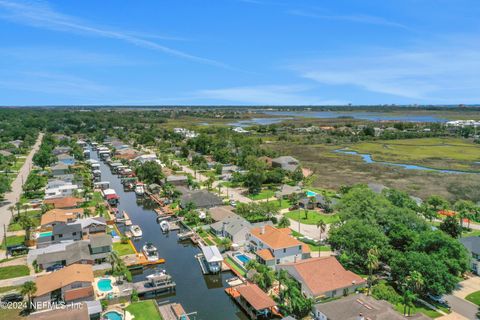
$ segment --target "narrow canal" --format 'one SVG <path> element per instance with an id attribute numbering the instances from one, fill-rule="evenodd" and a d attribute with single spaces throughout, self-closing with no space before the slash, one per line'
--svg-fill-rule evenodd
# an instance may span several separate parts
<path id="1" fill-rule="evenodd" d="M 91 151 L 91 158 L 100 161 L 100 168 L 102 174 L 101 181 L 110 181 L 110 187 L 114 189 L 120 197 L 119 210 L 125 210 L 129 215 L 133 224 L 139 225 L 143 232 L 143 237 L 133 243 L 140 253 L 145 242 L 152 242 L 158 249 L 160 257 L 165 259 L 167 263 L 156 266 L 172 275 L 176 285 L 176 293 L 170 295 L 157 298 L 159 302 L 171 301 L 181 303 L 187 312 L 198 312 L 196 319 L 210 320 L 239 319 L 243 320 L 248 319 L 241 309 L 235 304 L 225 292 L 226 280 L 234 275 L 229 272 L 219 274 L 221 275 L 204 276 L 197 261 L 194 256 L 201 251 L 190 242 L 178 243 L 177 231 L 172 231 L 164 235 L 156 219 L 156 214 L 153 210 L 152 201 L 146 200 L 137 202 L 137 198 L 134 192 L 125 192 L 119 178 L 111 172 L 109 166 L 99 160 L 96 151 Z M 134 281 L 144 280 L 146 275 L 154 273 L 155 269 L 146 269 L 142 274 L 133 275 Z"/>

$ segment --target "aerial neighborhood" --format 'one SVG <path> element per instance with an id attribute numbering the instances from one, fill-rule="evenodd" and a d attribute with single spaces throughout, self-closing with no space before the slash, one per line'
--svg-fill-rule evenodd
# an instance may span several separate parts
<path id="1" fill-rule="evenodd" d="M 445 317 L 455 313 L 446 297 L 456 290 L 458 283 L 479 273 L 480 241 L 476 229 L 478 207 L 471 201 L 462 199 L 452 203 L 440 196 L 421 197 L 373 181 L 343 186 L 335 191 L 314 183 L 316 178 L 328 178 L 291 154 L 267 148 L 261 126 L 246 129 L 168 127 L 152 130 L 129 127 L 126 119 L 115 129 L 110 125 L 91 132 L 65 130 L 66 134 L 39 130 L 22 150 L 24 164 L 29 170 L 18 198 L 8 206 L 8 222 L 2 236 L 3 259 L 0 263 L 2 302 L 25 302 L 24 311 L 3 310 L 6 316 L 33 319 L 59 319 L 68 315 L 81 319 L 204 319 L 208 311 L 183 296 L 189 292 L 214 308 L 240 313 L 249 319 L 428 319 Z M 313 131 L 300 131 L 298 138 Z M 223 291 L 221 295 L 210 293 L 219 289 Z"/>

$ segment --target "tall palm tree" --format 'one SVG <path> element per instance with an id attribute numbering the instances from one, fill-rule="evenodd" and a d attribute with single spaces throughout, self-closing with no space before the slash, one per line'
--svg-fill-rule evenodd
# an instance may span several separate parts
<path id="1" fill-rule="evenodd" d="M 320 242 L 322 242 L 322 237 L 323 233 L 327 230 L 326 229 L 327 226 L 323 219 L 319 219 L 321 220 L 317 221 L 316 225 L 320 232 Z"/>
<path id="2" fill-rule="evenodd" d="M 371 286 L 373 281 L 373 271 L 379 268 L 379 253 L 378 248 L 374 247 L 370 249 L 369 250 L 367 254 L 367 267 L 369 271 L 368 282 L 368 288 L 367 295 L 371 294 L 370 293 Z"/>
<path id="3" fill-rule="evenodd" d="M 111 265 L 111 268 L 112 274 L 116 268 L 119 264 L 120 260 L 120 257 L 119 257 L 117 252 L 115 251 L 111 251 L 108 257 L 108 259 Z"/>
<path id="4" fill-rule="evenodd" d="M 28 299 L 28 304 L 27 309 L 30 309 L 31 305 L 31 301 L 32 295 L 34 295 L 36 293 L 37 289 L 35 282 L 31 281 L 28 281 L 24 283 L 21 288 L 21 293 L 24 297 L 26 295 Z"/>
<path id="5" fill-rule="evenodd" d="M 278 225 L 281 228 L 286 228 L 290 226 L 290 221 L 287 217 L 283 215 L 280 219 Z"/>

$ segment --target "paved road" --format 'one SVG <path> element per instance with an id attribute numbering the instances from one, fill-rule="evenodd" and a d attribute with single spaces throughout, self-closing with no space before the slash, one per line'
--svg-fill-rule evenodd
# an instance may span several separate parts
<path id="1" fill-rule="evenodd" d="M 473 319 L 471 320 L 477 319 L 476 316 L 477 310 L 478 312 L 478 307 L 474 304 L 470 302 L 460 298 L 453 295 L 449 295 L 444 298 L 447 300 L 452 310 L 453 311 L 467 318 L 468 319 Z"/>
<path id="2" fill-rule="evenodd" d="M 25 162 L 19 171 L 18 175 L 12 183 L 11 187 L 12 191 L 6 194 L 5 195 L 5 201 L 1 204 L 0 211 L 0 242 L 2 242 L 4 238 L 4 225 L 7 226 L 10 222 L 11 217 L 11 213 L 8 208 L 13 205 L 19 200 L 22 190 L 22 184 L 26 179 L 31 169 L 32 165 L 32 160 L 33 156 L 39 148 L 43 137 L 43 133 L 41 133 L 38 138 L 27 157 Z"/>

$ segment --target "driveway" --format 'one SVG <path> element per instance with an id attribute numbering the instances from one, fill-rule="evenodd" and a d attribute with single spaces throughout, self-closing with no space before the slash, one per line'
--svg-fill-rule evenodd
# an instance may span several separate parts
<path id="1" fill-rule="evenodd" d="M 460 315 L 472 320 L 477 319 L 476 316 L 477 311 L 478 313 L 478 306 L 468 301 L 461 298 L 457 297 L 454 295 L 447 295 L 449 296 L 445 296 L 445 299 L 449 304 L 453 312 L 460 314 Z"/>
<path id="2" fill-rule="evenodd" d="M 459 283 L 458 287 L 453 294 L 455 296 L 463 299 L 470 294 L 477 291 L 480 291 L 480 277 L 478 276 L 472 276 L 472 277 Z"/>
<path id="3" fill-rule="evenodd" d="M 18 175 L 12 183 L 11 187 L 12 191 L 5 194 L 5 201 L 1 204 L 0 211 L 0 238 L 2 242 L 4 238 L 4 226 L 8 226 L 10 222 L 11 216 L 11 212 L 7 209 L 16 203 L 19 199 L 22 192 L 22 184 L 27 178 L 32 166 L 32 160 L 33 156 L 38 150 L 40 146 L 43 136 L 42 132 L 38 137 L 36 142 L 28 155 L 25 162 L 19 171 Z"/>

